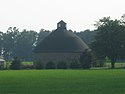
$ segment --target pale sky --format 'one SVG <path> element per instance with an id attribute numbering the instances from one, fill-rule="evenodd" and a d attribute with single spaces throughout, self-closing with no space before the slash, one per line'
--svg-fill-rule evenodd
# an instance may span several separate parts
<path id="1" fill-rule="evenodd" d="M 33 30 L 38 31 L 43 28 L 43 29 L 47 30 L 51 30 L 56 29 L 56 25 L 60 20 L 64 20 L 67 24 L 67 28 L 70 29 L 72 29 L 74 31 L 82 31 L 88 29 L 93 30 L 94 28 L 93 23 L 94 25 L 96 20 L 97 21 L 103 17 L 105 17 L 109 16 L 112 18 L 120 19 L 123 14 L 125 14 L 125 0 L 0 0 L 0 31 L 1 31 L 5 32 L 10 26 L 19 28 L 19 30 L 25 29 L 29 30 Z"/>

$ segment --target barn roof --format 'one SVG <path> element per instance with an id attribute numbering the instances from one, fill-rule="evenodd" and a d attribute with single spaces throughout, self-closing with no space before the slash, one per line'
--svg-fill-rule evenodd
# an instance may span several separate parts
<path id="1" fill-rule="evenodd" d="M 53 53 L 56 52 L 54 53 L 59 52 L 82 52 L 87 49 L 89 49 L 89 48 L 85 43 L 85 42 L 72 32 L 67 30 L 68 29 L 64 28 L 61 28 L 57 26 L 57 27 L 58 28 L 49 35 L 42 41 L 41 42 L 35 49 L 34 52 L 36 53 L 43 52 L 47 53 L 45 52 L 51 52 Z M 64 21 L 60 21 L 62 22 L 57 23 L 57 25 L 60 23 L 62 24 L 64 22 L 63 26 L 64 27 L 65 24 L 66 26 L 66 23 Z"/>

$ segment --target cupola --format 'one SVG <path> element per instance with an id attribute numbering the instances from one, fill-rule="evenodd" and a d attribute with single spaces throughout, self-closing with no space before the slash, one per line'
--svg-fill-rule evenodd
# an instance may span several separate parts
<path id="1" fill-rule="evenodd" d="M 66 24 L 62 19 L 61 21 L 57 23 L 57 29 L 66 29 Z"/>

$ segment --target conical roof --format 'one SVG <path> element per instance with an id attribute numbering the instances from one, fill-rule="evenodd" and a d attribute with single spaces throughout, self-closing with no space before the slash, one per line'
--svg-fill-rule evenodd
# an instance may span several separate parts
<path id="1" fill-rule="evenodd" d="M 41 52 L 52 52 L 52 53 L 56 52 L 54 53 L 59 52 L 66 52 L 64 53 L 69 52 L 82 52 L 87 49 L 89 49 L 89 47 L 81 40 L 83 39 L 81 39 L 76 35 L 72 32 L 67 30 L 66 27 L 66 23 L 64 22 L 63 24 L 63 21 L 60 21 L 57 25 L 57 29 L 54 31 L 49 35 L 42 41 L 41 42 L 35 49 L 34 52 L 38 53 Z"/>

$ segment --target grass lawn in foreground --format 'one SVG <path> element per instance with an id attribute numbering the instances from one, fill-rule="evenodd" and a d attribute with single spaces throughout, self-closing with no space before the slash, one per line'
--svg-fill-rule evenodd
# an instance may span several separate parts
<path id="1" fill-rule="evenodd" d="M 12 70 L 0 71 L 0 94 L 125 94 L 125 69 L 117 69 L 113 70 L 109 69 L 111 70 Z"/>

